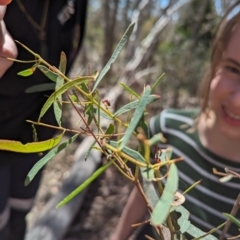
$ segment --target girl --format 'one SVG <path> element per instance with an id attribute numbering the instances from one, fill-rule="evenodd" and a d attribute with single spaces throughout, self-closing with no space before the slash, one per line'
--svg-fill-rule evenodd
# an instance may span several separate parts
<path id="1" fill-rule="evenodd" d="M 240 173 L 240 44 L 240 13 L 236 9 L 240 6 L 240 1 L 238 1 L 228 12 L 223 18 L 217 30 L 213 45 L 211 60 L 207 76 L 204 80 L 201 90 L 201 98 L 202 100 L 201 109 L 178 110 L 174 109 L 165 110 L 150 120 L 150 127 L 152 135 L 162 132 L 167 140 L 167 144 L 161 144 L 160 148 L 172 147 L 173 151 L 173 158 L 183 156 L 185 160 L 177 164 L 180 179 L 179 186 L 181 192 L 185 190 L 196 181 L 202 179 L 202 182 L 187 194 L 184 207 L 189 210 L 191 223 L 206 232 L 226 221 L 223 212 L 230 213 L 240 190 L 240 184 L 239 179 L 234 179 L 226 183 L 221 183 L 218 176 L 214 175 L 212 169 L 214 168 L 223 173 L 225 167 Z M 125 207 L 114 235 L 110 238 L 113 240 L 124 240 L 128 238 L 132 232 L 131 224 L 141 222 L 147 211 L 146 204 L 135 187 Z M 237 227 L 232 224 L 224 237 L 239 235 Z M 195 127 L 196 131 L 192 132 L 187 130 Z M 235 217 L 240 218 L 240 213 L 236 213 Z M 220 235 L 222 231 L 218 230 L 216 236 Z M 187 124 L 189 129 L 181 127 Z M 136 239 L 145 239 L 142 235 Z M 148 235 L 153 236 L 148 231 Z"/>

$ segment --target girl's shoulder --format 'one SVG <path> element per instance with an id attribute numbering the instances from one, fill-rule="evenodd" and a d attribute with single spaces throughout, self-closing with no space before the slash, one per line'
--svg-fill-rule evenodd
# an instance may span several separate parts
<path id="1" fill-rule="evenodd" d="M 167 129 L 172 129 L 170 128 L 177 129 L 175 128 L 180 129 L 184 127 L 185 125 L 185 128 L 189 126 L 189 127 L 193 126 L 194 122 L 200 111 L 201 110 L 197 108 L 187 109 L 177 109 L 169 108 L 171 109 L 166 109 L 162 111 L 150 119 L 150 129 L 153 134 L 155 134 L 158 132 L 163 132 Z"/>

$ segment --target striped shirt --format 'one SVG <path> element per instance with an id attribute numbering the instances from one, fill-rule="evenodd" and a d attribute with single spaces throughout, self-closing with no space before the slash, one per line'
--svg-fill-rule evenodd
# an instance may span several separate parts
<path id="1" fill-rule="evenodd" d="M 222 184 L 219 180 L 219 176 L 214 175 L 212 169 L 215 168 L 219 171 L 224 172 L 225 167 L 240 173 L 240 164 L 230 161 L 219 156 L 210 151 L 201 144 L 197 131 L 190 133 L 186 132 L 189 127 L 182 127 L 186 124 L 192 126 L 199 111 L 198 109 L 181 110 L 171 109 L 163 111 L 151 119 L 150 124 L 150 130 L 153 135 L 162 132 L 164 136 L 167 140 L 167 144 L 160 144 L 159 147 L 162 148 L 171 147 L 173 151 L 172 159 L 183 155 L 184 161 L 177 163 L 180 181 L 179 182 L 179 190 L 183 191 L 197 181 L 202 179 L 202 182 L 189 192 L 187 193 L 185 202 L 183 205 L 190 213 L 190 220 L 192 224 L 206 232 L 226 221 L 226 217 L 222 213 L 230 213 L 240 190 L 240 180 L 235 178 L 228 182 Z M 240 234 L 236 225 L 232 224 L 229 230 L 227 237 L 231 235 L 235 236 Z M 240 216 L 240 212 L 236 216 L 239 220 Z M 216 235 L 220 234 L 221 230 L 218 230 Z"/>

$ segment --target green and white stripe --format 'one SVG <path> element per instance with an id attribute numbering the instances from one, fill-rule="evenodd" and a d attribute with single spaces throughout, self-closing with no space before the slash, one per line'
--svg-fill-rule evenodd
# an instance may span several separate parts
<path id="1" fill-rule="evenodd" d="M 202 145 L 199 139 L 197 132 L 189 133 L 186 131 L 193 125 L 194 120 L 198 113 L 198 109 L 182 110 L 168 109 L 153 117 L 150 122 L 150 127 L 152 135 L 162 132 L 168 143 L 159 145 L 160 148 L 172 147 L 173 151 L 173 158 L 181 156 L 184 156 L 184 161 L 177 163 L 180 180 L 179 185 L 180 191 L 184 191 L 191 185 L 202 178 L 201 184 L 197 186 L 186 195 L 186 201 L 183 205 L 190 211 L 190 218 L 191 222 L 204 231 L 208 231 L 224 222 L 226 219 L 222 214 L 222 212 L 230 213 L 234 203 L 239 193 L 240 187 L 239 179 L 234 179 L 226 183 L 219 182 L 219 177 L 213 174 L 212 168 L 216 168 L 220 171 L 224 172 L 225 167 L 240 173 L 240 165 L 227 159 L 225 159 L 211 152 Z M 236 226 L 232 225 L 229 232 L 231 235 L 235 235 L 239 234 Z M 236 217 L 240 219 L 240 212 Z M 182 127 L 187 125 L 190 127 Z"/>

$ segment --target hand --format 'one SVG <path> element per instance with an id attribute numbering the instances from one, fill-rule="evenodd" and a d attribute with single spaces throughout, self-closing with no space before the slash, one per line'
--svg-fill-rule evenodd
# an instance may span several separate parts
<path id="1" fill-rule="evenodd" d="M 0 5 L 7 5 L 13 0 L 0 0 Z"/>
<path id="2" fill-rule="evenodd" d="M 0 76 L 1 78 L 4 74 L 13 63 L 13 62 L 5 58 L 16 58 L 18 53 L 16 45 L 14 41 L 11 36 L 7 30 L 3 19 L 6 11 L 6 6 L 0 6 Z M 11 2 L 11 0 L 0 0 L 0 5 L 3 4 L 7 4 Z"/>

